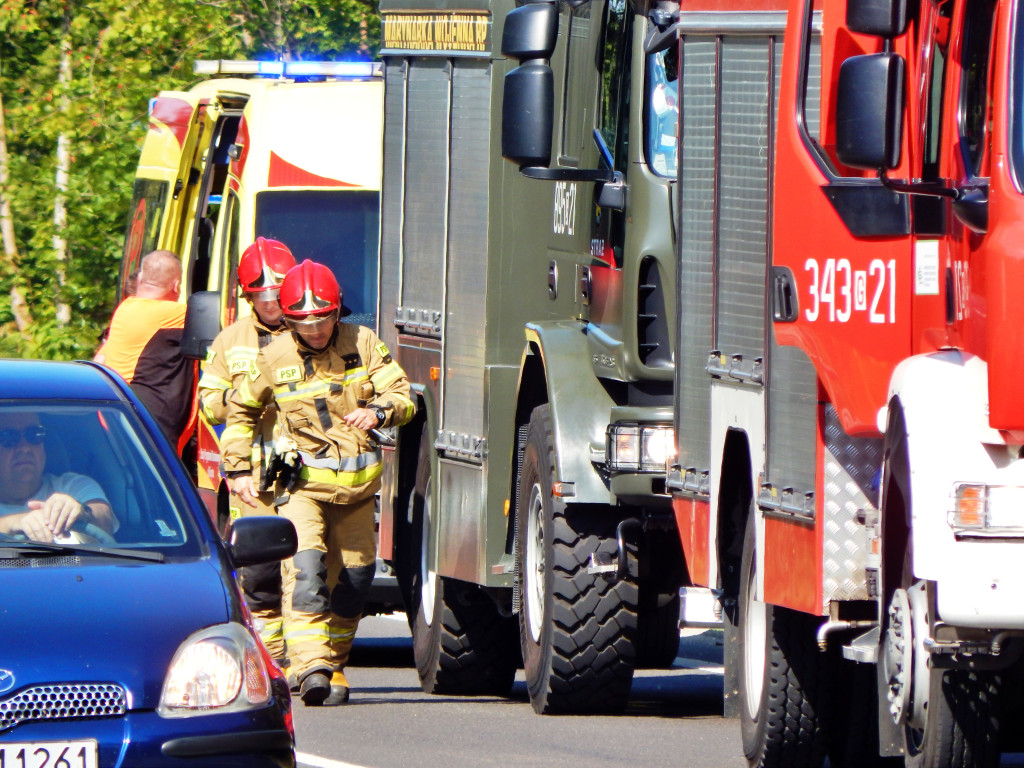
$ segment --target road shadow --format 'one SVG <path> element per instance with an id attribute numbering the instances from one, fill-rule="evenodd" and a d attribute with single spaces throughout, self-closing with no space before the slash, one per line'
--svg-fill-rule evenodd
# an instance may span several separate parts
<path id="1" fill-rule="evenodd" d="M 393 638 L 376 638 L 362 639 L 357 637 L 353 645 L 348 666 L 367 667 L 396 668 L 414 668 L 414 660 L 411 639 L 399 637 Z"/>

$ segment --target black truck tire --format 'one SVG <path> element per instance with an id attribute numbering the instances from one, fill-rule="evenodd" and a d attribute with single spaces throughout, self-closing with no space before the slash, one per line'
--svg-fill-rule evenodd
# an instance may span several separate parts
<path id="1" fill-rule="evenodd" d="M 825 693 L 826 679 L 823 656 L 817 648 L 815 634 L 819 621 L 814 617 L 754 600 L 756 561 L 756 508 L 748 518 L 742 558 L 739 613 L 739 674 L 741 731 L 744 753 L 751 768 L 816 768 L 825 762 L 826 744 L 820 708 Z"/>
<path id="2" fill-rule="evenodd" d="M 502 616 L 493 600 L 475 585 L 438 576 L 430 570 L 426 547 L 430 542 L 429 528 L 435 520 L 431 511 L 432 474 L 430 460 L 430 448 L 425 427 L 417 464 L 416 483 L 409 502 L 408 558 L 402 570 L 411 576 L 409 588 L 409 619 L 412 633 L 414 658 L 422 690 L 432 694 L 461 695 L 509 695 L 520 660 L 516 639 L 516 621 L 514 616 Z"/>
<path id="3" fill-rule="evenodd" d="M 920 731 L 904 727 L 905 743 L 904 765 L 908 768 L 997 768 L 1001 758 L 998 734 L 997 698 L 999 676 L 989 672 L 931 670 L 926 726 Z"/>
<path id="4" fill-rule="evenodd" d="M 616 562 L 616 516 L 609 508 L 567 504 L 553 494 L 554 452 L 549 407 L 543 404 L 531 414 L 517 498 L 516 529 L 517 579 L 521 597 L 519 617 L 521 649 L 528 692 L 534 710 L 540 714 L 620 712 L 627 704 L 634 670 L 638 591 L 635 579 L 635 556 L 631 554 L 630 574 L 621 580 L 588 573 L 591 554 L 600 553 Z"/>

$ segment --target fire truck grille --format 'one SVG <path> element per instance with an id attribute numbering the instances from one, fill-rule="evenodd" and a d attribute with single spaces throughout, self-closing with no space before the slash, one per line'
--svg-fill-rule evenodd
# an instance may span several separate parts
<path id="1" fill-rule="evenodd" d="M 125 715 L 126 709 L 126 696 L 123 688 L 115 684 L 94 683 L 90 684 L 45 685 L 28 688 L 0 702 L 0 732 L 27 721 L 52 720 L 93 717 L 108 717 Z"/>

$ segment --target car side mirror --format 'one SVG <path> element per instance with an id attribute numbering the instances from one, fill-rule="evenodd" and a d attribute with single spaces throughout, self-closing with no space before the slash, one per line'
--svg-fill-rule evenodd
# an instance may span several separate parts
<path id="1" fill-rule="evenodd" d="M 298 545 L 297 534 L 293 523 L 287 518 L 269 515 L 238 518 L 231 523 L 226 538 L 227 548 L 235 567 L 244 567 L 279 561 L 292 557 L 296 553 Z"/>
<path id="2" fill-rule="evenodd" d="M 846 59 L 840 67 L 836 108 L 836 156 L 841 163 L 850 167 L 874 170 L 895 168 L 899 164 L 902 133 L 902 110 L 904 98 L 905 63 L 902 57 L 892 52 L 854 56 Z"/>
<path id="3" fill-rule="evenodd" d="M 210 346 L 220 330 L 220 295 L 214 291 L 202 291 L 193 293 L 188 299 L 180 349 L 184 356 L 193 359 L 204 359 Z"/>

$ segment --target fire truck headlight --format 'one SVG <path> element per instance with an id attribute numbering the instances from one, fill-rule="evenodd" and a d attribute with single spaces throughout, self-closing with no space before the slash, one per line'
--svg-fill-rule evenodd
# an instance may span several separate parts
<path id="1" fill-rule="evenodd" d="M 664 472 L 667 460 L 675 450 L 674 428 L 664 425 L 614 424 L 609 426 L 607 433 L 607 466 L 610 472 Z"/>
<path id="2" fill-rule="evenodd" d="M 948 523 L 958 536 L 969 537 L 1024 537 L 1024 487 L 960 483 L 953 487 L 947 519 Z"/>

